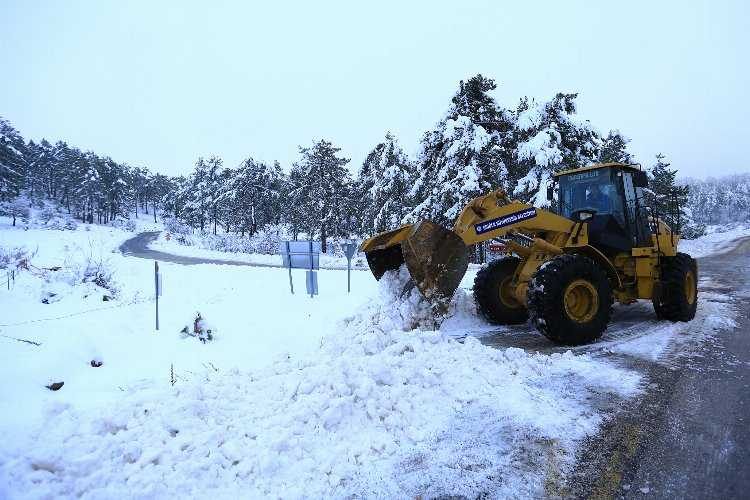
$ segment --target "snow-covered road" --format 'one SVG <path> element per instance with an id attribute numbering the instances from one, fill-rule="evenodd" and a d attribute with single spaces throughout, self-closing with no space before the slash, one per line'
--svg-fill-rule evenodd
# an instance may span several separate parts
<path id="1" fill-rule="evenodd" d="M 224 259 L 186 255 L 180 255 L 150 248 L 150 246 L 162 232 L 158 231 L 150 231 L 141 233 L 127 240 L 120 245 L 119 249 L 124 255 L 163 262 L 173 263 L 183 265 L 213 264 L 218 265 L 247 266 L 258 267 L 279 268 L 284 267 L 280 264 L 276 264 L 259 262 L 250 262 L 232 259 Z"/>

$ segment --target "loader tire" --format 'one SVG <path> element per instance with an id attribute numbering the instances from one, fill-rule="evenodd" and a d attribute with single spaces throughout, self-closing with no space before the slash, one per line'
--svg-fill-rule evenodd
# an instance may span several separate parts
<path id="1" fill-rule="evenodd" d="M 533 276 L 527 294 L 528 310 L 533 325 L 546 337 L 557 344 L 574 345 L 589 343 L 601 337 L 610 320 L 613 300 L 612 288 L 606 273 L 598 264 L 586 256 L 573 254 L 564 254 L 551 259 L 540 267 Z"/>
<path id="2" fill-rule="evenodd" d="M 657 317 L 675 322 L 680 321 L 686 322 L 692 320 L 696 314 L 697 302 L 697 286 L 698 276 L 696 260 L 684 253 L 678 253 L 673 257 L 661 257 L 661 272 L 659 292 L 653 296 L 653 304 Z"/>
<path id="3" fill-rule="evenodd" d="M 474 281 L 473 292 L 478 312 L 492 324 L 518 324 L 526 322 L 528 318 L 528 313 L 526 308 L 515 300 L 508 286 L 520 262 L 517 257 L 506 257 L 487 263 L 477 274 Z"/>

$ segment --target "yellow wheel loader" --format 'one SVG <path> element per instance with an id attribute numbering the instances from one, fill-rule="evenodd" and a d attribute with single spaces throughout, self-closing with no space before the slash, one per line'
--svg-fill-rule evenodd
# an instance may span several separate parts
<path id="1" fill-rule="evenodd" d="M 385 272 L 406 265 L 415 285 L 435 305 L 445 307 L 459 285 L 468 267 L 469 245 L 492 240 L 504 243 L 509 252 L 505 257 L 489 262 L 476 275 L 473 291 L 478 311 L 489 321 L 496 324 L 524 323 L 528 318 L 540 332 L 555 343 L 576 345 L 594 341 L 602 335 L 610 319 L 613 301 L 628 305 L 640 299 L 651 299 L 658 317 L 674 321 L 689 321 L 695 316 L 697 302 L 697 264 L 689 255 L 676 252 L 680 235 L 645 207 L 643 190 L 647 185 L 647 174 L 636 165 L 604 163 L 557 173 L 546 197 L 552 202 L 556 184 L 558 193 L 555 213 L 510 199 L 504 191 L 498 190 L 472 200 L 464 208 L 451 231 L 426 220 L 373 236 L 362 243 L 361 248 L 376 279 L 380 279 Z"/>

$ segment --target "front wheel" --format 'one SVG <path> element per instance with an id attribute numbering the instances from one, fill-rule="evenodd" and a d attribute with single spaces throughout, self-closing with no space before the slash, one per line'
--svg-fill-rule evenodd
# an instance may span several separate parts
<path id="1" fill-rule="evenodd" d="M 591 259 L 583 255 L 565 254 L 556 257 L 542 265 L 533 276 L 527 294 L 529 313 L 533 324 L 540 332 L 555 343 L 569 345 L 578 345 L 591 342 L 599 338 L 606 329 L 610 319 L 613 300 L 611 285 L 605 271 Z"/>
<path id="2" fill-rule="evenodd" d="M 513 257 L 505 257 L 486 264 L 477 274 L 474 281 L 473 292 L 478 312 L 492 324 L 517 324 L 526 322 L 528 317 L 526 308 L 515 299 L 514 290 L 511 286 L 515 272 L 520 263 L 520 259 Z"/>
<path id="3" fill-rule="evenodd" d="M 655 294 L 653 301 L 654 308 L 658 318 L 665 319 L 675 322 L 680 321 L 689 321 L 693 319 L 696 313 L 697 305 L 697 286 L 698 276 L 696 260 L 684 253 L 679 253 L 673 257 L 662 257 L 661 261 L 659 293 Z"/>

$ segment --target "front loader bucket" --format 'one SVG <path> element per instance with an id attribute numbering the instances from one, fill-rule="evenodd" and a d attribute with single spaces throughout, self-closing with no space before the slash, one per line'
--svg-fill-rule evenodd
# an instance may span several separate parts
<path id="1" fill-rule="evenodd" d="M 403 226 L 398 229 L 379 234 L 363 242 L 361 249 L 366 255 L 371 270 L 376 279 L 380 279 L 387 270 L 395 270 L 405 263 L 414 283 L 423 295 L 431 301 L 447 303 L 459 285 L 468 267 L 468 253 L 466 245 L 458 235 L 428 220 L 424 220 L 416 224 Z"/>

